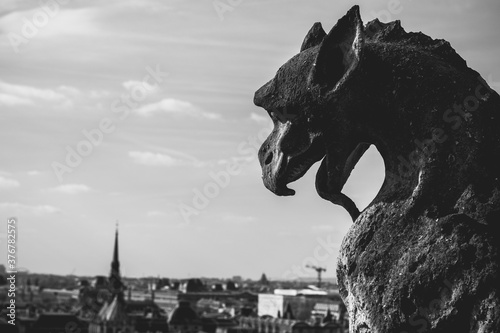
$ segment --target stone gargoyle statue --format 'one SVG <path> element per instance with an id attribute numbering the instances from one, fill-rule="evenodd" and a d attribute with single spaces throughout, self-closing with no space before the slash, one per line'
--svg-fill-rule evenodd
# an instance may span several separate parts
<path id="1" fill-rule="evenodd" d="M 259 156 L 265 186 L 277 195 L 286 196 L 296 193 L 286 185 L 303 176 L 312 165 L 321 160 L 316 179 L 316 190 L 321 197 L 346 208 L 354 222 L 343 241 L 338 259 L 337 276 L 341 294 L 349 312 L 350 332 L 447 332 L 500 332 L 499 255 L 500 227 L 500 96 L 443 40 L 435 40 L 421 33 L 406 33 L 397 20 L 386 24 L 375 20 L 363 25 L 358 7 L 354 5 L 327 35 L 319 23 L 314 24 L 306 36 L 299 53 L 281 67 L 274 78 L 255 93 L 254 103 L 267 110 L 274 123 L 274 129 L 260 149 Z M 341 191 L 353 168 L 370 145 L 375 145 L 385 162 L 385 178 L 379 193 L 361 213 L 354 202 Z"/>

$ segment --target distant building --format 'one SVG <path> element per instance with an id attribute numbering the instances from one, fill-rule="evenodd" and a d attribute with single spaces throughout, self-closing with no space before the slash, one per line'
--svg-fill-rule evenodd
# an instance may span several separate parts
<path id="1" fill-rule="evenodd" d="M 180 284 L 179 289 L 179 291 L 186 293 L 191 292 L 202 292 L 207 291 L 206 287 L 201 280 L 202 279 L 195 278 L 191 278 L 193 279 L 189 279 L 185 282 Z"/>
<path id="2" fill-rule="evenodd" d="M 281 317 L 282 312 L 285 308 L 285 295 L 265 294 L 258 294 L 258 313 L 257 313 L 259 317 L 265 316 L 269 316 L 275 318 Z"/>
<path id="3" fill-rule="evenodd" d="M 229 302 L 237 302 L 243 304 L 256 304 L 258 299 L 257 295 L 251 292 L 245 291 L 230 291 L 226 290 L 222 291 L 214 291 L 194 292 L 178 293 L 178 302 L 184 301 L 190 303 L 191 308 L 199 310 L 197 307 L 199 301 L 203 299 L 208 300 L 220 301 L 223 304 Z"/>
<path id="4" fill-rule="evenodd" d="M 266 317 L 262 318 L 242 317 L 239 320 L 239 327 L 234 327 L 226 333 L 235 333 L 239 332 L 252 333 L 324 333 L 343 333 L 344 331 L 340 324 L 331 322 L 327 323 L 318 323 L 313 325 L 300 321 L 289 319 L 274 318 Z"/>
<path id="5" fill-rule="evenodd" d="M 93 318 L 89 325 L 89 333 L 110 333 L 133 332 L 133 325 L 128 318 L 125 306 L 124 300 L 118 296 L 115 296 L 110 304 L 106 302 L 95 318 Z"/>
<path id="6" fill-rule="evenodd" d="M 26 333 L 62 333 L 73 332 L 88 333 L 87 325 L 74 315 L 65 313 L 44 313 L 39 316 L 26 331 Z"/>
<path id="7" fill-rule="evenodd" d="M 336 320 L 336 321 L 340 320 L 340 316 L 342 311 L 342 302 L 334 301 L 331 301 L 327 302 L 319 302 L 315 304 L 312 310 L 312 315 L 315 316 L 319 316 L 323 318 L 328 316 L 329 315 L 332 320 Z"/>
<path id="8" fill-rule="evenodd" d="M 147 301 L 154 302 L 163 312 L 167 313 L 171 313 L 178 304 L 179 292 L 175 290 L 157 290 L 153 292 L 132 290 L 129 290 L 127 298 L 127 302 L 142 302 Z"/>
<path id="9" fill-rule="evenodd" d="M 239 327 L 239 322 L 234 318 L 224 318 L 216 317 L 212 318 L 208 317 L 202 317 L 201 320 L 202 320 L 203 332 L 208 333 L 228 333 L 233 331 L 234 329 Z M 243 333 L 241 332 L 233 332 L 235 333 Z"/>
<path id="10" fill-rule="evenodd" d="M 79 292 L 78 290 L 53 289 L 49 288 L 44 288 L 39 294 L 41 298 L 48 297 L 52 297 L 58 301 L 61 302 L 72 300 L 78 300 Z"/>
<path id="11" fill-rule="evenodd" d="M 175 309 L 171 313 L 168 320 L 169 332 L 176 333 L 197 333 L 202 331 L 202 322 L 196 312 L 191 308 L 190 303 L 185 301 L 181 301 Z"/>
<path id="12" fill-rule="evenodd" d="M 339 295 L 298 295 L 268 294 L 258 294 L 258 317 L 266 316 L 274 318 L 293 319 L 304 321 L 314 321 L 316 317 L 323 318 L 329 313 L 333 321 L 339 321 L 343 320 L 343 314 L 345 311 L 345 307 Z"/>

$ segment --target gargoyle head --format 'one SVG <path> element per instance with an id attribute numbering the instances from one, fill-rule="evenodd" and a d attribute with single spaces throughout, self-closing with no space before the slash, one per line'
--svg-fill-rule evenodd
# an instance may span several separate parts
<path id="1" fill-rule="evenodd" d="M 353 202 L 340 192 L 355 164 L 366 150 L 369 145 L 357 141 L 352 134 L 354 130 L 345 106 L 342 102 L 348 92 L 345 87 L 358 68 L 363 48 L 363 28 L 358 6 L 354 6 L 344 17 L 340 19 L 327 35 L 319 23 L 315 23 L 306 36 L 299 53 L 281 67 L 274 78 L 258 90 L 255 94 L 254 103 L 267 110 L 274 123 L 274 129 L 262 146 L 259 152 L 259 159 L 263 173 L 263 180 L 266 187 L 277 195 L 292 195 L 296 192 L 286 186 L 302 177 L 315 162 L 324 159 L 317 175 L 316 188 L 321 197 L 346 208 L 354 219 L 360 214 Z"/>

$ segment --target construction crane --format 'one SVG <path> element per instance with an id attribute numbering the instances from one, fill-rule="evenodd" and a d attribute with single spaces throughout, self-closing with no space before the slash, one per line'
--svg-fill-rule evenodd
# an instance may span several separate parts
<path id="1" fill-rule="evenodd" d="M 322 272 L 326 272 L 326 268 L 321 267 L 317 266 L 310 265 L 306 265 L 307 268 L 309 268 L 313 269 L 317 272 L 318 276 L 317 288 L 321 288 L 321 278 Z"/>

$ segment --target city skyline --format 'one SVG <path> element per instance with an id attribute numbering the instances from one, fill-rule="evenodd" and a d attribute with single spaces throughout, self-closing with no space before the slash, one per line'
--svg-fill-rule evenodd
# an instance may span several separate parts
<path id="1" fill-rule="evenodd" d="M 316 271 L 303 267 L 307 263 L 327 267 L 324 278 L 333 278 L 341 240 L 352 223 L 346 211 L 320 198 L 313 187 L 317 164 L 303 178 L 290 186 L 297 191 L 294 197 L 276 197 L 263 186 L 256 153 L 271 127 L 266 111 L 253 105 L 253 93 L 273 76 L 279 67 L 298 52 L 303 39 L 312 24 L 320 21 L 327 32 L 352 5 L 359 3 L 364 24 L 377 17 L 384 22 L 398 19 L 406 31 L 420 31 L 435 39 L 445 39 L 498 92 L 500 84 L 499 2 L 447 1 L 318 1 L 313 4 L 297 0 L 224 2 L 220 1 L 188 2 L 178 1 L 114 1 L 104 4 L 94 1 L 50 1 L 44 9 L 38 1 L 4 1 L 0 7 L 0 111 L 2 127 L 0 179 L 0 212 L 3 220 L 15 215 L 19 220 L 18 265 L 34 272 L 88 276 L 108 274 L 116 221 L 120 222 L 120 256 L 122 276 L 159 276 L 182 278 L 201 276 L 259 278 L 263 272 L 270 278 L 316 277 Z M 344 190 L 362 209 L 374 198 L 383 180 L 383 162 L 373 146 L 355 169 Z M 0 247 L 5 248 L 5 224 L 0 231 Z M 6 255 L 0 261 L 5 265 Z"/>

